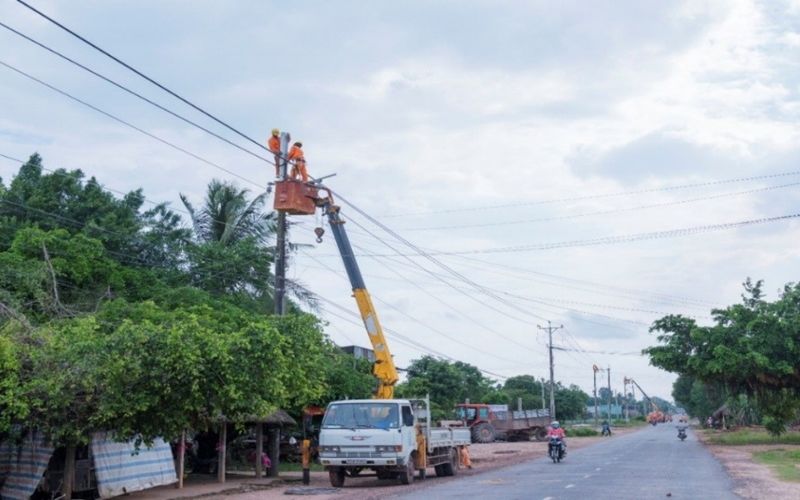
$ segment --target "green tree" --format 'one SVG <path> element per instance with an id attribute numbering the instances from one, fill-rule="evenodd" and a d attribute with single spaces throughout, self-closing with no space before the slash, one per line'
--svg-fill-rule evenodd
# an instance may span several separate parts
<path id="1" fill-rule="evenodd" d="M 786 284 L 777 302 L 764 301 L 761 282 L 752 283 L 749 279 L 745 283 L 742 303 L 712 311 L 716 323 L 708 327 L 697 326 L 694 321 L 680 316 L 667 316 L 653 323 L 652 331 L 657 331 L 659 344 L 643 351 L 650 356 L 651 364 L 687 376 L 707 384 L 720 384 L 732 396 L 744 394 L 752 397 L 763 416 L 765 426 L 774 434 L 782 433 L 786 425 L 794 420 L 800 407 L 800 368 L 797 363 L 800 352 L 800 285 Z"/>
<path id="2" fill-rule="evenodd" d="M 458 361 L 452 362 L 435 358 L 430 355 L 411 361 L 407 371 L 407 381 L 398 385 L 397 392 L 400 397 L 423 397 L 430 394 L 432 415 L 434 419 L 448 418 L 452 415 L 455 405 L 469 398 L 471 402 L 494 403 L 498 401 L 492 399 L 499 395 L 492 380 L 485 377 L 477 367 Z"/>

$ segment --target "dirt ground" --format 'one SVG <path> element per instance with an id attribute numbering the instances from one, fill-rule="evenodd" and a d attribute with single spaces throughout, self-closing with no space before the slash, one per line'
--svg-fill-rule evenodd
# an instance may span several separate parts
<path id="1" fill-rule="evenodd" d="M 707 447 L 723 465 L 735 482 L 734 492 L 744 498 L 754 500 L 795 499 L 800 498 L 800 483 L 784 482 L 766 465 L 754 461 L 752 453 L 777 449 L 795 450 L 800 448 L 796 445 L 751 445 L 733 446 L 711 445 L 706 442 Z M 697 433 L 702 440 L 701 433 Z"/>
<path id="2" fill-rule="evenodd" d="M 374 477 L 354 478 L 347 477 L 344 489 L 331 489 L 326 472 L 313 472 L 310 486 L 302 486 L 298 478 L 287 475 L 285 480 L 275 484 L 266 489 L 230 492 L 223 498 L 242 500 L 267 500 L 284 498 L 294 490 L 301 494 L 309 494 L 308 488 L 318 489 L 314 493 L 315 498 L 322 500 L 375 500 L 390 497 L 394 494 L 407 493 L 423 489 L 428 485 L 449 481 L 458 480 L 458 476 L 472 475 L 515 464 L 527 459 L 546 456 L 547 442 L 532 442 L 499 442 L 487 444 L 474 444 L 470 446 L 470 453 L 473 464 L 473 469 L 461 469 L 456 477 L 437 478 L 430 469 L 430 475 L 423 481 L 416 480 L 411 486 L 399 486 L 396 480 L 379 480 Z M 615 429 L 614 435 L 610 438 L 594 437 L 568 438 L 569 449 L 573 450 L 594 444 L 603 439 L 610 439 L 639 429 L 637 428 Z"/>

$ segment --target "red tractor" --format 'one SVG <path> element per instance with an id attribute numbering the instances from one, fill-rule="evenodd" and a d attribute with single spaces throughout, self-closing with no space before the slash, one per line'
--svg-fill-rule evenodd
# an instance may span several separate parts
<path id="1" fill-rule="evenodd" d="M 506 405 L 474 404 L 467 403 L 456 405 L 456 417 L 472 430 L 472 441 L 478 443 L 489 443 L 498 439 L 511 440 L 530 440 L 532 437 L 540 441 L 545 439 L 547 434 L 547 426 L 550 421 L 548 410 L 532 410 L 510 411 Z"/>

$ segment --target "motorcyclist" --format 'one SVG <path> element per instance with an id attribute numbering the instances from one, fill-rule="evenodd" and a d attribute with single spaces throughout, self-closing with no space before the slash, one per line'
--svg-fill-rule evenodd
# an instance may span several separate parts
<path id="1" fill-rule="evenodd" d="M 559 438 L 561 441 L 561 446 L 564 453 L 566 453 L 566 447 L 565 432 L 558 421 L 553 421 L 550 425 L 547 436 L 549 440 L 549 438 Z"/>
<path id="2" fill-rule="evenodd" d="M 601 425 L 602 429 L 602 435 L 611 435 L 611 431 L 609 422 L 606 420 L 604 420 Z"/>

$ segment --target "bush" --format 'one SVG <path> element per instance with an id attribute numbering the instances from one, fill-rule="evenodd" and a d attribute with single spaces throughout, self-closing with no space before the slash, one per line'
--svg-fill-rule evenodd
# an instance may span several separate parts
<path id="1" fill-rule="evenodd" d="M 599 432 L 594 429 L 590 427 L 574 427 L 566 429 L 566 435 L 569 437 L 585 437 L 598 436 Z"/>

